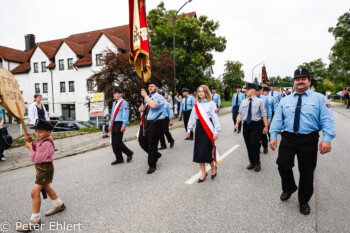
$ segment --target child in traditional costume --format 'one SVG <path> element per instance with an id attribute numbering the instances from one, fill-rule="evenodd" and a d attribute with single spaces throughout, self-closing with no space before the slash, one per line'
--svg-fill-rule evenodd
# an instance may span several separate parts
<path id="1" fill-rule="evenodd" d="M 40 229 L 41 222 L 40 213 L 41 200 L 40 193 L 43 188 L 45 188 L 47 194 L 53 201 L 53 208 L 44 214 L 47 216 L 52 215 L 66 208 L 64 204 L 51 187 L 49 183 L 52 183 L 54 172 L 53 162 L 54 148 L 53 140 L 51 137 L 51 133 L 54 127 L 48 121 L 37 119 L 34 127 L 31 127 L 31 129 L 35 129 L 35 133 L 38 140 L 35 144 L 30 136 L 24 138 L 31 142 L 26 142 L 26 147 L 31 151 L 29 152 L 31 160 L 35 165 L 37 169 L 37 172 L 35 184 L 31 193 L 32 200 L 33 212 L 29 222 L 18 227 L 16 231 L 30 231 L 36 229 Z"/>
<path id="2" fill-rule="evenodd" d="M 210 92 L 209 88 L 205 85 L 198 86 L 197 93 L 196 102 L 192 110 L 190 118 L 188 123 L 187 130 L 187 137 L 190 137 L 190 133 L 196 124 L 194 150 L 193 157 L 193 161 L 200 164 L 202 175 L 198 182 L 199 183 L 203 182 L 207 175 L 205 167 L 205 163 L 209 163 L 212 171 L 211 176 L 212 180 L 216 177 L 217 173 L 216 164 L 220 161 L 218 152 L 217 152 L 215 144 L 215 140 L 218 138 L 218 134 L 221 130 L 221 126 L 218 117 L 216 109 L 217 109 L 216 104 L 212 101 Z"/>

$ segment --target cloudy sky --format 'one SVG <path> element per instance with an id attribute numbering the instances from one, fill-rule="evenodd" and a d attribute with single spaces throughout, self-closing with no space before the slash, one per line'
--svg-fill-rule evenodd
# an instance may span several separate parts
<path id="1" fill-rule="evenodd" d="M 222 53 L 215 53 L 214 76 L 218 76 L 224 72 L 224 65 L 227 60 L 239 61 L 244 64 L 245 80 L 251 80 L 253 67 L 263 61 L 265 62 L 269 76 L 291 76 L 298 65 L 320 58 L 327 63 L 330 49 L 334 42 L 333 36 L 328 32 L 328 28 L 336 25 L 338 17 L 350 9 L 350 0 L 230 0 L 193 0 L 183 8 L 183 12 L 196 11 L 198 16 L 205 15 L 221 24 L 217 34 L 227 38 L 227 49 Z M 128 0 L 120 0 L 16 0 L 6 1 L 2 0 L 1 4 L 0 25 L 0 45 L 24 50 L 24 34 L 35 34 L 37 42 L 67 37 L 72 34 L 128 24 Z M 165 8 L 178 10 L 187 0 L 164 0 Z M 161 0 L 147 0 L 147 10 L 153 9 L 159 4 Z M 254 70 L 257 77 L 261 71 L 260 66 Z"/>

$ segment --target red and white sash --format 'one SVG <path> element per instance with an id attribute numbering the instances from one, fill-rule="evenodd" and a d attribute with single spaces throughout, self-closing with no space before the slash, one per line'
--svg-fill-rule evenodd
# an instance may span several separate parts
<path id="1" fill-rule="evenodd" d="M 124 100 L 121 100 L 115 107 L 113 115 L 112 124 L 111 128 L 113 129 L 114 123 L 115 123 L 115 119 L 119 111 L 121 105 Z M 110 145 L 112 145 L 112 135 L 110 138 Z"/>
<path id="2" fill-rule="evenodd" d="M 218 164 L 222 162 L 220 159 L 220 158 L 219 154 L 215 145 L 215 142 L 213 138 L 214 132 L 214 126 L 210 120 L 207 114 L 201 105 L 197 103 L 194 104 L 194 105 L 196 113 L 205 131 L 210 139 L 213 146 L 213 149 L 212 154 L 215 164 Z"/>
<path id="3" fill-rule="evenodd" d="M 141 115 L 141 119 L 140 126 L 144 126 L 143 125 L 143 116 L 144 112 L 142 112 Z M 140 127 L 139 128 L 136 136 L 137 138 L 138 141 L 140 131 Z M 151 100 L 153 100 L 153 98 L 158 94 L 156 93 L 152 98 L 151 96 Z M 148 105 L 147 103 L 145 106 L 145 111 L 147 109 Z"/>

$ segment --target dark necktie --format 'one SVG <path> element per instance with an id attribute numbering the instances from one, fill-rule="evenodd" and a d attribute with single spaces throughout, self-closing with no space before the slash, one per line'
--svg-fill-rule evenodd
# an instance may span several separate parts
<path id="1" fill-rule="evenodd" d="M 273 100 L 272 107 L 272 112 L 274 112 L 274 102 L 275 102 L 274 98 L 271 99 Z M 273 98 L 273 92 L 272 90 L 271 95 Z"/>
<path id="2" fill-rule="evenodd" d="M 236 104 L 234 105 L 238 106 L 238 97 L 239 93 L 237 93 L 236 96 Z"/>
<path id="3" fill-rule="evenodd" d="M 185 97 L 185 111 L 187 111 L 187 97 Z"/>
<path id="4" fill-rule="evenodd" d="M 302 98 L 301 98 L 304 93 L 302 94 L 294 94 L 298 96 L 299 96 L 297 104 L 295 111 L 295 113 L 293 129 L 294 132 L 298 132 L 299 129 L 300 117 L 301 110 Z"/>
<path id="5" fill-rule="evenodd" d="M 249 102 L 250 100 L 249 104 L 248 113 L 247 117 L 246 122 L 248 125 L 251 123 L 252 115 L 252 100 L 250 97 Z"/>

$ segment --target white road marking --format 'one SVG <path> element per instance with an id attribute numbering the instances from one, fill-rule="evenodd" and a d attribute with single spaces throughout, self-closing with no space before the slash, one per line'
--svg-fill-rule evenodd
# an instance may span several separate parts
<path id="1" fill-rule="evenodd" d="M 188 180 L 185 183 L 189 185 L 193 184 L 196 181 L 201 177 L 202 173 L 200 170 L 198 173 L 197 173 Z M 240 146 L 241 145 L 236 145 L 234 146 L 227 151 L 222 155 L 220 157 L 222 161 L 225 158 Z M 211 171 L 211 169 L 210 165 L 207 165 L 206 168 L 207 173 L 210 169 Z"/>

